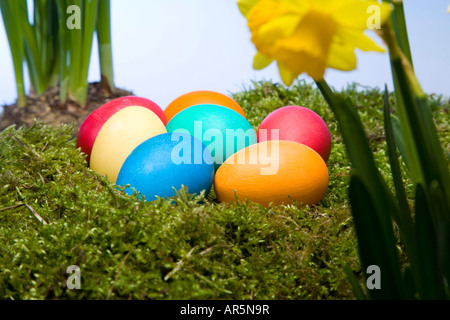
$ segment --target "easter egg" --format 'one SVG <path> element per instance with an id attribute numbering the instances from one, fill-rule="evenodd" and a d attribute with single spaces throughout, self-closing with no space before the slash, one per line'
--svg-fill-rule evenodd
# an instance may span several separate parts
<path id="1" fill-rule="evenodd" d="M 326 123 L 319 115 L 310 109 L 298 106 L 287 106 L 274 111 L 265 118 L 258 129 L 258 142 L 274 140 L 286 140 L 293 141 L 307 145 L 319 153 L 326 163 L 328 161 L 331 151 L 331 135 Z"/>
<path id="2" fill-rule="evenodd" d="M 95 171 L 103 175 L 106 175 L 111 182 L 115 183 L 120 170 L 123 164 L 126 159 L 136 147 L 146 140 L 154 136 L 167 132 L 163 123 L 155 113 L 146 108 L 133 106 L 125 108 L 117 112 L 103 125 L 98 134 L 92 149 L 90 161 L 90 168 Z"/>
<path id="3" fill-rule="evenodd" d="M 192 135 L 204 143 L 210 151 L 213 157 L 216 171 L 225 160 L 236 152 L 244 148 L 257 142 L 256 133 L 248 121 L 241 115 L 235 111 L 222 106 L 205 104 L 190 107 L 180 112 L 168 122 L 167 129 L 168 132 L 179 132 Z"/>
<path id="4" fill-rule="evenodd" d="M 238 201 L 249 200 L 267 207 L 271 203 L 275 205 L 292 203 L 292 199 L 303 205 L 313 205 L 318 203 L 324 196 L 328 188 L 329 178 L 327 166 L 323 159 L 316 151 L 305 145 L 291 141 L 273 140 L 259 143 L 245 148 L 226 160 L 216 173 L 214 184 L 216 194 L 219 201 L 229 203 L 235 201 L 237 196 Z"/>
<path id="5" fill-rule="evenodd" d="M 115 99 L 105 104 L 93 112 L 85 119 L 80 128 L 77 139 L 77 148 L 81 148 L 81 151 L 87 155 L 87 161 L 89 163 L 93 145 L 102 126 L 116 113 L 124 108 L 132 106 L 140 106 L 154 112 L 166 126 L 167 120 L 163 110 L 155 103 L 150 100 L 140 97 L 128 96 Z"/>
<path id="6" fill-rule="evenodd" d="M 170 121 L 176 114 L 185 109 L 195 105 L 204 104 L 220 105 L 231 109 L 239 113 L 245 118 L 246 116 L 243 110 L 237 102 L 231 98 L 223 94 L 212 91 L 203 90 L 199 91 L 195 91 L 187 93 L 177 98 L 168 105 L 164 111 L 168 121 Z"/>
<path id="7" fill-rule="evenodd" d="M 130 195 L 133 194 L 133 189 L 145 196 L 146 200 L 150 201 L 155 199 L 155 197 L 168 197 L 175 196 L 175 190 L 178 190 L 185 186 L 190 194 L 199 194 L 204 190 L 209 193 L 213 183 L 214 173 L 213 160 L 209 152 L 203 144 L 197 139 L 189 135 L 169 133 L 159 135 L 147 140 L 134 149 L 124 163 L 117 179 L 117 185 L 124 186 L 131 185 L 124 190 Z"/>

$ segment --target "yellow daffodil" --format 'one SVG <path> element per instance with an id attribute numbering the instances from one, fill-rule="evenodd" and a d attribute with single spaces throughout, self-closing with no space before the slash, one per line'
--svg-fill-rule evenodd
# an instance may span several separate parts
<path id="1" fill-rule="evenodd" d="M 241 12 L 247 19 L 249 28 L 252 34 L 252 41 L 258 51 L 255 57 L 253 67 L 258 70 L 263 69 L 276 60 L 283 82 L 287 85 L 291 85 L 300 74 L 306 73 L 316 80 L 321 80 L 327 68 L 349 71 L 355 69 L 357 65 L 355 50 L 384 52 L 383 48 L 378 45 L 370 38 L 363 33 L 369 26 L 370 18 L 377 19 L 380 25 L 387 20 L 392 10 L 391 5 L 373 0 L 362 1 L 358 0 L 239 0 L 238 5 Z"/>

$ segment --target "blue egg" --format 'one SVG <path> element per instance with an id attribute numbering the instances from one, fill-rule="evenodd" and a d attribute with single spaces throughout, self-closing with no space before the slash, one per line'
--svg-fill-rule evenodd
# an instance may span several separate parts
<path id="1" fill-rule="evenodd" d="M 179 190 L 183 186 L 187 187 L 190 194 L 199 194 L 204 190 L 209 194 L 213 183 L 214 175 L 214 169 L 213 160 L 209 151 L 199 140 L 190 135 L 174 133 L 166 133 L 154 137 L 147 140 L 134 149 L 132 153 L 126 159 L 119 173 L 116 184 L 120 186 L 131 185 L 124 191 L 131 196 L 133 193 L 132 187 L 144 196 L 147 201 L 151 201 L 159 197 L 165 198 L 175 196 L 176 194 L 175 190 Z"/>
<path id="2" fill-rule="evenodd" d="M 241 115 L 237 112 L 231 109 L 222 106 L 210 104 L 203 104 L 190 107 L 181 111 L 170 120 L 166 127 L 168 132 L 177 132 L 189 134 L 200 140 L 209 149 L 214 160 L 215 171 L 221 166 L 225 160 L 233 155 L 240 150 L 257 143 L 257 136 L 255 131 L 249 122 Z"/>

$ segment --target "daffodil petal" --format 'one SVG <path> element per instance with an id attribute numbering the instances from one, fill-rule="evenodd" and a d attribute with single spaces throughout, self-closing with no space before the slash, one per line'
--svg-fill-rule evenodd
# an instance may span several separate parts
<path id="1" fill-rule="evenodd" d="M 275 1 L 271 0 L 260 0 L 257 4 L 253 6 L 247 16 L 248 24 L 249 27 L 252 32 L 259 29 L 264 25 L 271 22 L 272 20 L 282 16 L 289 13 L 289 8 Z"/>
<path id="2" fill-rule="evenodd" d="M 326 10 L 330 12 L 334 10 L 337 7 L 342 5 L 343 3 L 348 2 L 356 1 L 354 0 L 314 0 L 310 1 L 313 8 L 320 8 L 323 10 L 325 7 L 326 9 Z M 291 0 L 293 1 L 297 1 L 298 3 L 298 0 Z M 303 2 L 305 1 L 300 1 Z"/>
<path id="3" fill-rule="evenodd" d="M 260 0 L 239 0 L 237 1 L 238 7 L 243 16 L 246 17 L 251 10 Z"/>
<path id="4" fill-rule="evenodd" d="M 289 69 L 285 67 L 282 63 L 278 62 L 278 67 L 281 79 L 286 86 L 290 86 L 294 83 L 293 82 L 297 76 L 292 73 Z"/>
<path id="5" fill-rule="evenodd" d="M 286 37 L 292 34 L 295 30 L 299 24 L 302 18 L 301 16 L 293 14 L 286 14 L 276 18 L 262 26 L 259 31 L 259 36 L 268 42 L 275 42 L 279 38 Z"/>
<path id="6" fill-rule="evenodd" d="M 356 1 L 342 1 L 340 5 L 334 7 L 333 11 L 333 18 L 337 21 L 339 25 L 362 30 L 367 29 L 374 18 L 379 18 L 380 25 L 387 21 L 392 11 L 392 5 L 385 2 L 379 3 L 374 0 L 360 1 Z M 379 17 L 376 17 L 377 12 L 379 12 Z"/>
<path id="7" fill-rule="evenodd" d="M 258 4 L 254 6 L 250 12 L 247 17 L 248 22 L 248 26 L 252 34 L 251 40 L 255 45 L 258 51 L 263 53 L 268 56 L 273 58 L 273 52 L 277 49 L 273 47 L 272 43 L 260 36 L 261 32 L 260 31 L 264 26 L 264 25 L 277 18 L 289 12 L 289 9 L 272 0 L 261 0 Z"/>
<path id="8" fill-rule="evenodd" d="M 257 52 L 254 58 L 253 64 L 253 68 L 256 70 L 261 70 L 265 68 L 270 65 L 273 61 L 274 60 L 270 58 L 263 54 L 259 52 Z"/>
<path id="9" fill-rule="evenodd" d="M 311 8 L 311 0 L 277 0 L 282 3 L 287 7 L 294 13 L 298 14 L 303 15 Z"/>
<path id="10" fill-rule="evenodd" d="M 350 71 L 356 69 L 357 65 L 357 59 L 354 51 L 354 47 L 347 45 L 334 43 L 330 49 L 330 53 L 328 57 L 327 62 L 328 67 L 339 70 L 344 71 Z"/>
<path id="11" fill-rule="evenodd" d="M 340 42 L 346 43 L 355 47 L 363 51 L 368 51 L 385 52 L 385 49 L 376 43 L 369 37 L 361 31 L 353 29 L 341 28 L 336 35 L 336 39 Z"/>
<path id="12" fill-rule="evenodd" d="M 323 78 L 324 73 L 327 66 L 326 63 L 326 57 L 320 58 L 315 57 L 303 52 L 294 53 L 288 50 L 279 50 L 276 55 L 276 61 L 284 67 L 292 72 L 296 76 L 297 76 L 303 73 L 306 73 L 314 79 L 319 79 Z"/>

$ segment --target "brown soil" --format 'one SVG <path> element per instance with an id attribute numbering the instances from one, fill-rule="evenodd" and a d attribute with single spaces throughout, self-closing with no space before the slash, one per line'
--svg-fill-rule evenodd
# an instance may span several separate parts
<path id="1" fill-rule="evenodd" d="M 74 123 L 74 132 L 78 132 L 81 125 L 88 115 L 104 104 L 112 100 L 120 97 L 133 95 L 134 93 L 120 89 L 116 89 L 112 94 L 101 89 L 99 83 L 93 83 L 89 85 L 87 102 L 85 108 L 81 108 L 75 101 L 68 101 L 64 104 L 59 100 L 59 88 L 51 88 L 39 96 L 31 95 L 28 97 L 27 106 L 20 108 L 14 104 L 4 107 L 4 112 L 3 116 L 0 120 L 0 131 L 12 125 L 19 127 L 24 125 L 28 127 L 33 125 L 36 121 L 54 126 L 58 126 L 61 124 L 70 124 Z"/>

